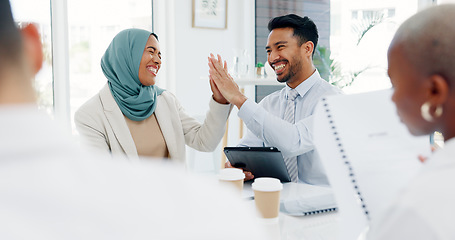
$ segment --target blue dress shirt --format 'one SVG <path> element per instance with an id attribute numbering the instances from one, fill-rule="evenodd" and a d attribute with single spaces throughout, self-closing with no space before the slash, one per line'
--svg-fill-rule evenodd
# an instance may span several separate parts
<path id="1" fill-rule="evenodd" d="M 249 99 L 243 104 L 238 113 L 238 115 L 244 122 L 248 129 L 246 134 L 239 143 L 239 146 L 273 146 L 278 148 L 282 153 L 284 157 L 289 157 L 298 156 L 297 161 L 299 181 L 310 184 L 319 185 L 329 185 L 325 172 L 317 154 L 314 150 L 313 139 L 313 112 L 319 100 L 324 96 L 342 93 L 339 89 L 331 85 L 321 78 L 317 69 L 311 76 L 295 88 L 299 92 L 299 96 L 295 100 L 296 104 L 295 115 L 295 124 L 283 120 L 284 114 L 286 107 L 286 100 L 288 92 L 291 88 L 288 86 L 267 96 L 258 104 Z"/>

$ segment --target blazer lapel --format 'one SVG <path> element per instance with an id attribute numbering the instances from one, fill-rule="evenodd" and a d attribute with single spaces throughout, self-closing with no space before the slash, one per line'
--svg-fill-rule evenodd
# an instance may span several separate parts
<path id="1" fill-rule="evenodd" d="M 156 105 L 155 114 L 159 125 L 167 146 L 169 152 L 170 158 L 179 158 L 178 153 L 177 145 L 175 135 L 176 137 L 175 130 L 172 124 L 173 118 L 170 114 L 169 109 L 166 103 L 161 95 L 157 97 L 157 101 Z"/>
<path id="2" fill-rule="evenodd" d="M 124 121 L 124 116 L 121 111 L 114 99 L 110 91 L 108 84 L 106 84 L 104 88 L 100 91 L 100 95 L 101 101 L 103 105 L 105 115 L 115 135 L 117 140 L 129 158 L 138 158 L 137 150 L 135 144 L 125 120 Z"/>

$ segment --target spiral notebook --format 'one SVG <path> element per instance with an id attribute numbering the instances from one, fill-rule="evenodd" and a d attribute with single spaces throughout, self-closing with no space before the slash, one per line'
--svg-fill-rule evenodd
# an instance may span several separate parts
<path id="1" fill-rule="evenodd" d="M 340 213 L 341 237 L 345 239 L 356 239 L 372 220 L 377 218 L 386 211 L 389 204 L 418 172 L 421 166 L 417 155 L 430 156 L 429 137 L 415 137 L 410 135 L 405 125 L 401 123 L 397 115 L 395 106 L 391 100 L 392 90 L 383 90 L 374 92 L 360 94 L 329 96 L 325 98 L 320 102 L 315 111 L 314 130 L 314 143 L 333 189 Z"/>
<path id="2" fill-rule="evenodd" d="M 301 183 L 296 183 L 291 182 L 283 184 L 283 190 L 281 191 L 280 202 L 280 211 L 289 215 L 296 216 L 302 216 L 319 214 L 336 211 L 337 207 L 332 189 L 327 186 L 320 186 Z"/>

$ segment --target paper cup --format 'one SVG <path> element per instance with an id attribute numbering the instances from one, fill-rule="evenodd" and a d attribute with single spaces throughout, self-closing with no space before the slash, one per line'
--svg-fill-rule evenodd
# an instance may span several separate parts
<path id="1" fill-rule="evenodd" d="M 219 181 L 223 184 L 235 188 L 237 192 L 242 193 L 245 175 L 241 169 L 235 168 L 226 168 L 221 170 L 220 169 L 219 177 Z"/>
<path id="2" fill-rule="evenodd" d="M 257 209 L 259 213 L 263 218 L 270 219 L 278 217 L 280 201 L 280 193 L 283 188 L 283 186 L 279 179 L 273 178 L 264 177 L 262 178 L 256 178 L 252 184 L 252 188 L 254 191 L 255 204 Z"/>

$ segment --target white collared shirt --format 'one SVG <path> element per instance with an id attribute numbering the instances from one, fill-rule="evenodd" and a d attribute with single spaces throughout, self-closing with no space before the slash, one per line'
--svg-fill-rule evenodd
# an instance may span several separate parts
<path id="1" fill-rule="evenodd" d="M 291 88 L 288 86 L 267 96 L 258 104 L 249 99 L 243 104 L 237 115 L 244 121 L 248 129 L 244 138 L 240 141 L 239 146 L 273 146 L 278 148 L 282 153 L 284 157 L 298 156 L 297 159 L 299 180 L 306 183 L 318 185 L 328 185 L 328 181 L 321 163 L 317 155 L 314 150 L 312 131 L 314 110 L 319 100 L 324 96 L 342 93 L 339 89 L 331 85 L 321 78 L 317 69 L 311 76 L 300 84 L 295 89 L 300 93 L 296 100 L 295 119 L 296 123 L 293 124 L 283 120 L 286 103 L 287 93 Z"/>

